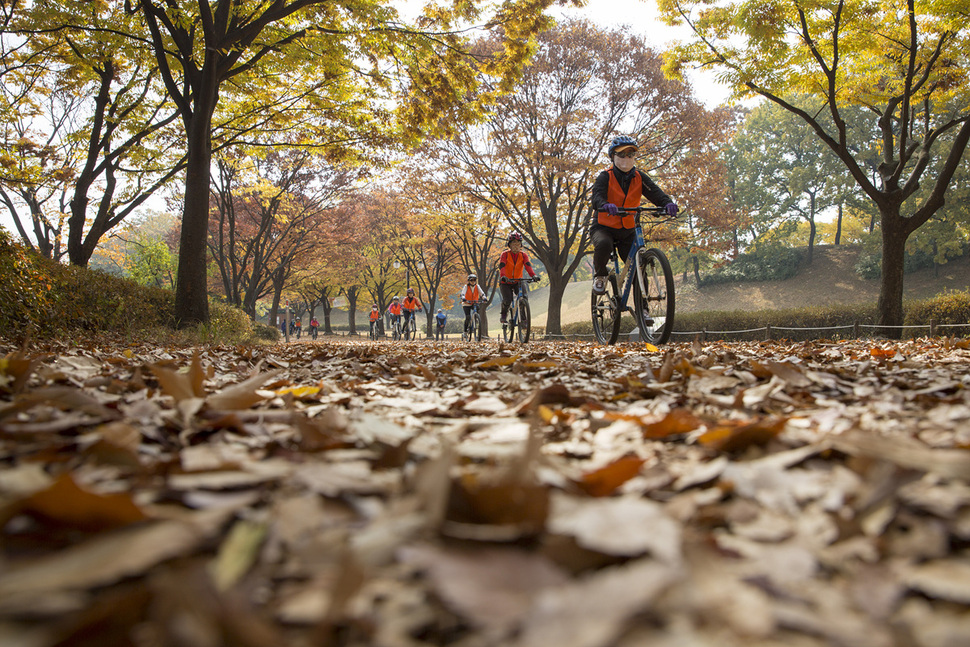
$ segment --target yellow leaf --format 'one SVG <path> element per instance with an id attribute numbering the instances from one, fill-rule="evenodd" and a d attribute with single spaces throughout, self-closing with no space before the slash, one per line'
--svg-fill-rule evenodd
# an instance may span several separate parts
<path id="1" fill-rule="evenodd" d="M 523 365 L 526 368 L 532 369 L 555 368 L 559 366 L 556 362 L 549 360 L 544 361 L 524 362 Z"/>
<path id="2" fill-rule="evenodd" d="M 645 343 L 644 346 L 646 350 L 651 352 L 655 352 L 659 351 L 659 348 L 649 343 Z"/>
<path id="3" fill-rule="evenodd" d="M 278 390 L 275 393 L 280 396 L 288 394 L 292 394 L 296 398 L 300 399 L 315 395 L 320 392 L 320 386 L 300 386 L 298 387 L 285 387 Z"/>

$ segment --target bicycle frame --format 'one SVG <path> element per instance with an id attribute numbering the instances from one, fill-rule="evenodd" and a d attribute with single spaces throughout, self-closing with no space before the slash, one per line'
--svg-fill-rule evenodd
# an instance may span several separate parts
<path id="1" fill-rule="evenodd" d="M 511 311 L 507 316 L 507 323 L 502 324 L 503 334 L 503 338 L 507 341 L 511 341 L 517 329 L 520 342 L 526 343 L 531 333 L 531 321 L 527 323 L 528 328 L 524 331 L 522 329 L 522 322 L 519 321 L 519 314 L 523 307 L 523 302 L 526 311 L 530 310 L 528 295 L 528 290 L 525 285 L 533 281 L 532 277 L 516 279 L 511 280 L 516 284 L 513 300 L 510 306 Z"/>
<path id="2" fill-rule="evenodd" d="M 478 326 L 481 327 L 481 320 L 479 315 L 480 311 L 481 300 L 471 303 L 471 309 L 469 312 L 469 316 L 472 322 L 476 321 L 474 317 L 478 317 Z M 476 330 L 476 334 L 480 340 L 481 333 L 480 327 Z M 472 331 L 463 331 L 463 338 L 466 332 L 470 333 Z M 479 341 L 476 339 L 470 339 L 470 341 Z"/>
<path id="3" fill-rule="evenodd" d="M 515 326 L 518 322 L 518 303 L 520 299 L 524 299 L 528 302 L 528 291 L 525 286 L 532 279 L 515 279 L 518 285 L 516 287 L 515 293 L 510 310 L 512 310 L 509 322 L 509 326 Z"/>
<path id="4" fill-rule="evenodd" d="M 642 227 L 639 216 L 636 220 L 635 233 L 635 239 L 626 259 L 624 267 L 621 273 L 618 256 L 615 247 L 612 256 L 615 274 L 619 278 L 623 271 L 627 273 L 623 281 L 623 287 L 618 306 L 622 311 L 634 312 L 628 304 L 628 300 L 632 294 L 635 276 L 640 282 L 641 293 L 646 294 L 646 287 L 642 274 L 636 270 L 635 261 L 638 251 L 646 246 L 642 231 Z"/>

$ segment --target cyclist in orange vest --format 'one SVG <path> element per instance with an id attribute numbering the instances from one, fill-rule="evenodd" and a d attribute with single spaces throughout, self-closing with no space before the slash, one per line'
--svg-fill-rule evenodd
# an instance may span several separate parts
<path id="1" fill-rule="evenodd" d="M 617 212 L 622 209 L 639 207 L 643 197 L 658 206 L 665 207 L 668 215 L 675 216 L 679 209 L 670 197 L 665 193 L 643 172 L 635 168 L 635 159 L 638 146 L 635 139 L 624 134 L 615 138 L 609 147 L 608 152 L 612 166 L 598 175 L 592 189 L 592 207 L 597 214 L 596 219 L 590 228 L 590 236 L 593 247 L 593 262 L 594 270 L 593 293 L 603 293 L 609 272 L 607 265 L 614 245 L 618 248 L 619 257 L 625 260 L 635 240 L 635 219 L 633 214 L 625 215 Z"/>
<path id="2" fill-rule="evenodd" d="M 508 309 L 514 298 L 513 280 L 523 278 L 523 271 L 527 272 L 533 280 L 538 280 L 528 256 L 522 249 L 522 235 L 518 232 L 512 232 L 508 238 L 508 249 L 502 252 L 499 260 L 500 280 L 500 289 L 502 300 L 500 322 L 505 324 Z"/>
<path id="3" fill-rule="evenodd" d="M 413 288 L 407 288 L 407 297 L 403 300 L 402 305 L 404 317 L 403 327 L 406 329 L 412 316 L 414 316 L 416 310 L 423 311 L 423 305 L 415 296 L 415 292 Z"/>
<path id="4" fill-rule="evenodd" d="M 370 326 L 372 335 L 375 334 L 375 329 L 381 316 L 381 314 L 377 303 L 372 303 L 372 309 L 370 312 Z"/>
<path id="5" fill-rule="evenodd" d="M 392 303 L 388 306 L 387 312 L 390 316 L 392 325 L 397 322 L 399 322 L 403 311 L 401 305 L 399 296 L 395 295 L 392 299 Z"/>
<path id="6" fill-rule="evenodd" d="M 469 274 L 467 278 L 467 283 L 462 289 L 460 294 L 461 304 L 465 315 L 463 331 L 468 333 L 471 317 L 471 312 L 475 303 L 486 298 L 482 289 L 477 283 L 477 274 Z"/>

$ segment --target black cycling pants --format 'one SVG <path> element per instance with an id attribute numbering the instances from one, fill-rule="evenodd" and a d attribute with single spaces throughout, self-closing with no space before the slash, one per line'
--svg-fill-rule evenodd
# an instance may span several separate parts
<path id="1" fill-rule="evenodd" d="M 593 246 L 593 258 L 594 276 L 607 276 L 609 272 L 608 264 L 614 245 L 617 247 L 620 260 L 625 261 L 636 239 L 636 229 L 617 229 L 600 225 L 594 225 L 591 229 L 591 239 Z"/>

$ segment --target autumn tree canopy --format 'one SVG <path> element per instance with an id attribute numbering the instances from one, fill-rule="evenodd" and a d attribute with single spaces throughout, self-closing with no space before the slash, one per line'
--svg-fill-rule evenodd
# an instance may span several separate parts
<path id="1" fill-rule="evenodd" d="M 187 168 L 176 304 L 177 316 L 184 325 L 208 319 L 204 241 L 213 128 L 217 115 L 224 114 L 243 130 L 260 117 L 264 104 L 275 106 L 274 117 L 289 134 L 291 145 L 313 147 L 334 158 L 366 157 L 382 146 L 411 145 L 429 132 L 449 132 L 481 113 L 497 91 L 507 90 L 532 49 L 532 35 L 549 23 L 542 13 L 552 0 L 508 0 L 499 4 L 460 1 L 450 5 L 429 4 L 415 20 L 407 21 L 392 4 L 375 0 L 336 2 L 328 0 L 263 0 L 168 3 L 152 0 L 125 0 L 126 9 L 141 16 L 153 44 L 161 74 L 181 116 L 187 139 Z M 467 32 L 476 24 L 478 33 L 495 33 L 502 45 L 488 57 L 471 54 Z M 486 76 L 497 80 L 493 92 L 477 92 Z"/>
<path id="2" fill-rule="evenodd" d="M 882 240 L 882 281 L 879 301 L 880 323 L 886 326 L 902 325 L 903 257 L 906 240 L 944 205 L 949 188 L 970 140 L 969 13 L 965 3 L 874 0 L 835 0 L 807 3 L 796 0 L 763 1 L 759 0 L 658 0 L 663 16 L 673 24 L 688 24 L 695 37 L 667 53 L 667 71 L 677 74 L 690 64 L 714 68 L 737 96 L 760 96 L 791 112 L 838 157 L 862 192 L 877 206 L 880 216 Z M 871 128 L 854 131 L 848 127 L 845 111 L 854 106 L 862 106 L 869 112 Z M 859 156 L 874 145 L 882 158 L 873 178 Z"/>

